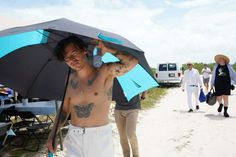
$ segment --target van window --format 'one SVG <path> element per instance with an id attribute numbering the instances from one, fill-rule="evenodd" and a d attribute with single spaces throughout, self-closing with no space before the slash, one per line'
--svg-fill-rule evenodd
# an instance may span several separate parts
<path id="1" fill-rule="evenodd" d="M 159 71 L 167 71 L 167 64 L 160 64 L 159 67 Z"/>
<path id="2" fill-rule="evenodd" d="M 177 69 L 177 68 L 176 64 L 172 63 L 170 64 L 168 64 L 168 71 L 176 71 Z"/>

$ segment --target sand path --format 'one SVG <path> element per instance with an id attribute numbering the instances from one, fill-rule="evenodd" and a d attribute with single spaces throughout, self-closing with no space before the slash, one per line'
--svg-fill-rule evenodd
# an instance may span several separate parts
<path id="1" fill-rule="evenodd" d="M 155 108 L 145 111 L 140 111 L 139 121 L 137 129 L 137 133 L 139 141 L 140 151 L 140 156 L 143 157 L 210 157 L 236 157 L 236 94 L 235 96 L 236 91 L 233 91 L 230 97 L 230 103 L 229 110 L 230 118 L 225 118 L 220 114 L 217 113 L 218 104 L 214 106 L 208 106 L 206 103 L 200 104 L 200 110 L 192 113 L 187 113 L 186 94 L 179 89 L 181 88 L 173 88 L 168 90 L 167 95 L 161 99 L 160 103 L 157 103 Z M 115 157 L 122 157 L 121 148 L 119 144 L 119 138 L 115 127 L 114 132 Z"/>

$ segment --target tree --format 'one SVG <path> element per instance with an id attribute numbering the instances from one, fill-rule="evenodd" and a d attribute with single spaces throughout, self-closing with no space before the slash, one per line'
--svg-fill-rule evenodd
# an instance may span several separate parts
<path id="1" fill-rule="evenodd" d="M 232 66 L 235 71 L 236 71 L 236 61 Z"/>
<path id="2" fill-rule="evenodd" d="M 203 69 L 204 65 L 204 63 L 194 63 L 194 66 L 193 67 L 199 71 L 200 74 L 202 69 Z M 210 69 L 213 70 L 213 68 L 215 64 L 216 63 L 209 63 L 207 64 Z M 236 62 L 233 64 L 232 65 L 233 68 L 236 72 Z M 185 64 L 182 65 L 182 66 L 185 71 L 187 69 L 187 65 Z"/>

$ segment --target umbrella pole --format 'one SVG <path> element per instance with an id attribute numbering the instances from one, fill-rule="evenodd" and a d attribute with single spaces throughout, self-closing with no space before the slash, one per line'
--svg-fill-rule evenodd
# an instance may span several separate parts
<path id="1" fill-rule="evenodd" d="M 59 139 L 61 151 L 63 151 L 62 137 L 62 133 L 60 128 L 59 133 Z M 58 101 L 55 100 L 56 113 L 58 114 L 59 112 L 59 107 L 58 109 L 59 104 Z M 56 128 L 56 130 L 57 130 L 57 129 Z"/>
<path id="2" fill-rule="evenodd" d="M 64 101 L 66 93 L 67 87 L 69 80 L 69 76 L 71 72 L 71 67 L 70 69 L 69 67 L 66 81 L 66 85 L 65 86 L 63 98 L 60 108 L 58 115 L 58 117 L 56 123 L 55 131 L 53 135 L 52 144 L 54 151 L 57 146 L 56 145 L 56 135 L 59 125 L 60 120 L 63 107 L 64 103 Z M 60 133 L 60 142 L 62 146 L 61 139 L 61 131 Z"/>

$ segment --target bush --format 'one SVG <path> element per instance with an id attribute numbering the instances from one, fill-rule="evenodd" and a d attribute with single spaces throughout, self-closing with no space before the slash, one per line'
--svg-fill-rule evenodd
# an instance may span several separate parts
<path id="1" fill-rule="evenodd" d="M 142 109 L 148 109 L 154 107 L 156 102 L 158 102 L 161 98 L 163 96 L 166 94 L 166 90 L 168 89 L 165 88 L 153 88 L 147 91 L 149 92 L 146 95 L 146 99 L 141 101 L 141 102 Z"/>

